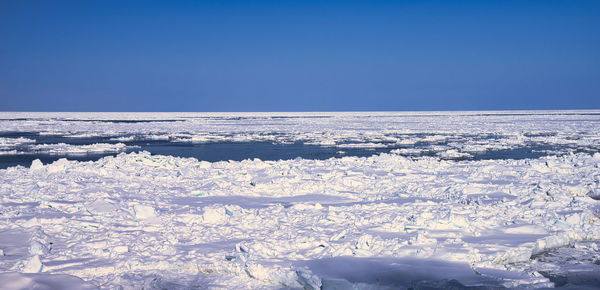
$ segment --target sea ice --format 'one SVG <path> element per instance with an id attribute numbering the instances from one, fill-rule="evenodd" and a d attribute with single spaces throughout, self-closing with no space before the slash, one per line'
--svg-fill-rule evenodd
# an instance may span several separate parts
<path id="1" fill-rule="evenodd" d="M 374 112 L 367 122 L 349 113 L 288 114 L 295 118 L 276 118 L 279 114 L 242 114 L 247 125 L 227 114 L 189 115 L 134 115 L 131 119 L 148 118 L 159 122 L 116 122 L 113 114 L 72 115 L 47 121 L 47 127 L 37 121 L 16 123 L 0 121 L 9 131 L 46 130 L 48 134 L 169 136 L 182 138 L 207 132 L 203 138 L 251 140 L 264 139 L 277 142 L 322 141 L 332 146 L 347 144 L 429 143 L 430 156 L 402 156 L 413 151 L 400 149 L 393 154 L 379 154 L 368 157 L 344 157 L 321 160 L 302 159 L 267 161 L 256 159 L 214 162 L 139 152 L 115 155 L 86 163 L 64 159 L 45 164 L 36 159 L 29 167 L 18 166 L 0 170 L 0 283 L 15 288 L 75 286 L 80 289 L 131 287 L 185 288 L 274 289 L 282 288 L 386 288 L 477 286 L 535 288 L 566 284 L 588 285 L 596 280 L 590 275 L 568 273 L 600 273 L 596 266 L 600 236 L 600 201 L 596 198 L 600 181 L 600 154 L 586 151 L 524 159 L 471 160 L 466 154 L 491 148 L 516 148 L 530 141 L 593 147 L 599 145 L 600 124 L 596 115 L 574 115 L 570 113 L 527 114 L 519 112 L 507 122 L 507 116 L 445 113 L 412 115 Z M 158 121 L 167 116 L 178 118 L 176 122 Z M 456 123 L 442 121 L 450 115 Z"/>

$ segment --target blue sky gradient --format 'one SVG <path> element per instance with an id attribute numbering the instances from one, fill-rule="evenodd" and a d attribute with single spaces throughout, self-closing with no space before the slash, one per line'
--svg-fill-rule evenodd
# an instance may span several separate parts
<path id="1" fill-rule="evenodd" d="M 342 111 L 365 110 L 489 110 L 512 109 L 600 109 L 600 1 L 243 1 L 48 1 L 2 0 L 0 7 L 0 111 Z"/>

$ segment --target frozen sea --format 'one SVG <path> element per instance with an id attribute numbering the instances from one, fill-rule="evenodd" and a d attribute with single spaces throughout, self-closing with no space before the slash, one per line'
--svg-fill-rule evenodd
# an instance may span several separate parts
<path id="1" fill-rule="evenodd" d="M 0 280 L 1 289 L 26 289 L 38 287 L 88 289 L 409 289 L 443 289 L 562 288 L 597 289 L 600 285 L 600 111 L 369 112 L 221 113 L 50 113 L 0 112 Z"/>

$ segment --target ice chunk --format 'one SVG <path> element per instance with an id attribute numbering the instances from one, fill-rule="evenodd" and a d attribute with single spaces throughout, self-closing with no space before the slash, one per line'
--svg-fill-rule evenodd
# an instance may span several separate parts
<path id="1" fill-rule="evenodd" d="M 47 166 L 47 172 L 50 173 L 55 173 L 64 172 L 69 163 L 69 162 L 66 158 L 62 158 L 52 163 Z"/>
<path id="2" fill-rule="evenodd" d="M 206 161 L 200 161 L 198 166 L 203 169 L 207 169 L 211 167 L 211 163 Z"/>
<path id="3" fill-rule="evenodd" d="M 320 278 L 306 270 L 297 270 L 296 273 L 298 278 L 297 279 L 300 285 L 302 285 L 304 289 L 309 290 L 314 290 L 321 289 L 322 283 Z"/>
<path id="4" fill-rule="evenodd" d="M 90 213 L 95 214 L 108 213 L 118 211 L 119 207 L 114 204 L 105 200 L 98 199 L 86 205 L 86 208 Z M 144 210 L 148 211 L 151 215 L 155 210 L 144 209 L 139 206 L 134 208 L 136 214 L 136 218 L 143 218 L 139 216 L 144 215 Z"/>
<path id="5" fill-rule="evenodd" d="M 122 246 L 117 246 L 113 248 L 113 252 L 120 253 L 125 253 L 129 251 L 129 250 L 128 246 L 126 246 L 120 245 Z"/>
<path id="6" fill-rule="evenodd" d="M 32 255 L 41 255 L 47 253 L 48 249 L 38 241 L 34 241 L 36 240 L 32 241 L 30 245 L 29 252 Z"/>
<path id="7" fill-rule="evenodd" d="M 596 185 L 596 186 L 588 191 L 588 196 L 596 200 L 600 200 L 600 186 Z"/>
<path id="8" fill-rule="evenodd" d="M 22 226 L 27 227 L 33 227 L 41 225 L 39 219 L 37 217 L 33 217 L 22 224 Z"/>
<path id="9" fill-rule="evenodd" d="M 498 264 L 508 264 L 524 262 L 528 261 L 531 257 L 533 253 L 532 247 L 522 246 L 517 248 L 511 249 L 501 255 L 497 256 L 494 262 Z"/>
<path id="10" fill-rule="evenodd" d="M 448 159 L 468 158 L 472 158 L 473 157 L 471 154 L 463 152 L 459 152 L 458 150 L 454 149 L 450 149 L 442 152 L 438 152 L 437 155 L 443 158 Z"/>
<path id="11" fill-rule="evenodd" d="M 565 191 L 570 192 L 572 195 L 577 196 L 585 196 L 586 194 L 589 195 L 590 191 L 591 190 L 587 187 L 583 185 L 574 185 L 570 186 L 565 186 L 563 187 Z"/>
<path id="12" fill-rule="evenodd" d="M 205 207 L 204 210 L 202 217 L 204 222 L 210 224 L 223 224 L 227 222 L 229 217 L 225 208 L 219 206 L 217 207 Z"/>
<path id="13" fill-rule="evenodd" d="M 356 243 L 356 249 L 362 249 L 366 250 L 370 249 L 373 245 L 373 236 L 369 234 L 365 234 L 360 237 Z"/>
<path id="14" fill-rule="evenodd" d="M 40 159 L 35 159 L 34 161 L 33 159 L 31 166 L 30 165 L 30 170 L 37 170 L 43 168 L 43 165 Z"/>
<path id="15" fill-rule="evenodd" d="M 43 265 L 40 260 L 40 259 L 39 255 L 35 255 L 25 262 L 24 267 L 22 270 L 23 273 L 38 273 L 42 271 Z"/>
<path id="16" fill-rule="evenodd" d="M 156 217 L 156 213 L 154 208 L 152 206 L 142 205 L 135 205 L 134 208 L 135 213 L 135 217 L 138 219 L 145 219 L 152 218 Z"/>
<path id="17" fill-rule="evenodd" d="M 344 229 L 330 238 L 330 241 L 337 241 L 343 238 L 347 235 L 348 230 L 346 229 Z"/>

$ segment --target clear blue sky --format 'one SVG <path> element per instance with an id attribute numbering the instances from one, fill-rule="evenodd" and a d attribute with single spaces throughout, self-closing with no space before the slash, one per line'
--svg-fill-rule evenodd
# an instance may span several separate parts
<path id="1" fill-rule="evenodd" d="M 341 110 L 468 110 L 491 109 L 600 109 L 600 1 L 276 1 L 53 1 L 1 0 L 0 5 L 0 110 L 43 111 L 318 111 Z"/>

